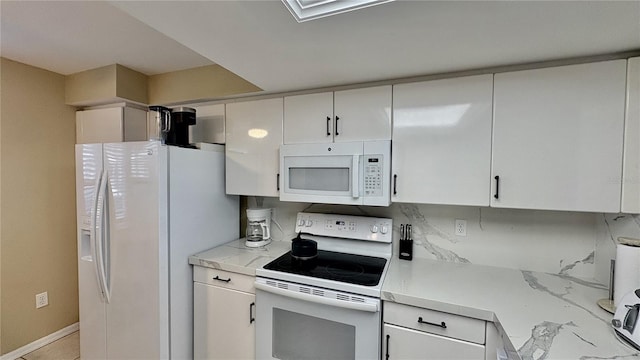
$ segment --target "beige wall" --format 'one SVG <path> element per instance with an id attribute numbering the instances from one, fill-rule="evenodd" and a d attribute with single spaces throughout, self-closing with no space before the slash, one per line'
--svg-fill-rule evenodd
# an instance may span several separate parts
<path id="1" fill-rule="evenodd" d="M 222 67 L 218 65 L 209 65 L 185 70 L 156 75 L 149 76 L 148 88 L 149 92 L 148 98 L 150 104 L 167 104 L 183 102 L 214 99 L 228 96 L 261 91 L 260 88 Z"/>
<path id="2" fill-rule="evenodd" d="M 218 65 L 212 65 L 155 75 L 148 76 L 118 64 L 114 64 L 107 66 L 89 70 L 66 76 L 65 104 L 76 106 L 92 106 L 127 101 L 142 104 L 161 104 L 165 105 L 203 100 L 210 100 L 235 95 L 262 91 L 258 87 Z"/>
<path id="3" fill-rule="evenodd" d="M 0 199 L 0 245 L 0 310 L 1 348 L 3 355 L 78 321 L 77 253 L 76 248 L 74 155 L 75 129 L 75 109 L 65 104 L 65 77 L 61 75 L 2 58 L 1 62 L 0 87 Z M 48 291 L 49 305 L 35 310 L 35 294 Z"/>
<path id="4" fill-rule="evenodd" d="M 2 340 L 2 310 L 1 312 L 2 306 L 2 280 L 1 282 L 2 276 L 2 260 L 2 238 L 0 235 L 0 356 L 5 353 L 1 350 L 3 349 L 1 338 Z M 2 170 L 1 152 L 2 138 L 2 126 L 1 128 L 2 120 L 2 110 L 1 112 L 2 104 L 2 95 L 3 93 L 1 84 L 2 74 L 2 60 L 0 57 L 0 190 L 2 186 L 1 180 Z M 0 192 L 0 204 L 2 203 L 1 190 Z M 0 207 L 0 219 L 2 218 L 1 205 Z M 0 220 L 0 233 L 1 234 L 2 229 L 1 225 L 2 223 Z"/>
<path id="5" fill-rule="evenodd" d="M 65 103 L 69 105 L 80 106 L 89 106 L 120 102 L 124 100 L 146 104 L 148 103 L 147 92 L 147 84 L 148 80 L 146 75 L 133 70 L 119 64 L 110 65 L 73 74 L 66 77 L 65 94 Z"/>

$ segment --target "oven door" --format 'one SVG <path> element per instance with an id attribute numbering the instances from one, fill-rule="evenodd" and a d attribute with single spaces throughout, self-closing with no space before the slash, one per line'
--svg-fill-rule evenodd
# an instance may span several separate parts
<path id="1" fill-rule="evenodd" d="M 355 143 L 323 144 L 308 144 L 282 145 L 280 151 L 281 180 L 280 189 L 280 200 L 285 201 L 333 203 L 340 204 L 363 204 L 362 191 L 362 174 L 363 142 Z"/>
<path id="2" fill-rule="evenodd" d="M 256 359 L 300 360 L 313 359 L 379 359 L 380 351 L 380 331 L 381 321 L 380 300 L 351 294 L 337 294 L 331 291 L 277 281 L 278 286 L 266 285 L 267 280 L 258 278 L 256 282 Z M 346 297 L 360 297 L 363 303 L 354 302 L 344 299 Z M 320 294 L 324 292 L 332 294 Z"/>

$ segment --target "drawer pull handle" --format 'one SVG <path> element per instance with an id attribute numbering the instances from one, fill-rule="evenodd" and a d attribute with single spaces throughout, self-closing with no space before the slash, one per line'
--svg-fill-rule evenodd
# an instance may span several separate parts
<path id="1" fill-rule="evenodd" d="M 231 278 L 225 279 L 223 279 L 216 275 L 217 276 L 212 279 L 215 280 L 216 280 L 228 283 L 229 282 L 231 281 Z"/>
<path id="2" fill-rule="evenodd" d="M 447 327 L 444 321 L 439 324 L 435 323 L 431 323 L 431 322 L 424 321 L 422 317 L 419 317 L 418 319 L 418 323 L 430 325 L 440 327 L 444 329 L 448 328 Z"/>
<path id="3" fill-rule="evenodd" d="M 385 360 L 388 360 L 390 356 L 389 353 L 389 347 L 390 335 L 387 334 L 386 337 L 386 349 Z"/>

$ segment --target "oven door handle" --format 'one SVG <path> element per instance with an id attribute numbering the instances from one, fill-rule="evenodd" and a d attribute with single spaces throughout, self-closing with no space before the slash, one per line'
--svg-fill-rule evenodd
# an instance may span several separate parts
<path id="1" fill-rule="evenodd" d="M 261 290 L 282 296 L 315 303 L 355 310 L 370 312 L 379 312 L 378 304 L 362 303 L 358 303 L 342 300 L 340 300 L 313 295 L 282 289 L 256 282 L 255 283 L 255 288 Z"/>

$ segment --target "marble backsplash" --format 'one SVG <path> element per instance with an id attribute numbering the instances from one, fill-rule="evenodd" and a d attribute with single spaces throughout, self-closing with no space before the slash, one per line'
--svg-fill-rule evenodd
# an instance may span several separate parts
<path id="1" fill-rule="evenodd" d="M 249 196 L 247 205 L 254 208 L 259 200 L 262 207 L 274 208 L 274 220 L 280 226 L 273 226 L 272 233 L 273 240 L 288 240 L 294 237 L 295 216 L 302 211 L 384 217 L 391 217 L 394 222 L 394 257 L 397 252 L 400 224 L 413 224 L 414 257 L 433 259 L 445 261 L 478 264 L 551 273 L 572 277 L 594 279 L 608 285 L 610 261 L 615 255 L 615 239 L 620 236 L 640 237 L 640 216 L 628 215 L 484 208 L 474 207 L 395 203 L 388 207 L 351 206 L 282 202 L 275 198 L 257 199 Z M 467 237 L 454 235 L 454 224 L 456 219 L 467 220 Z"/>

